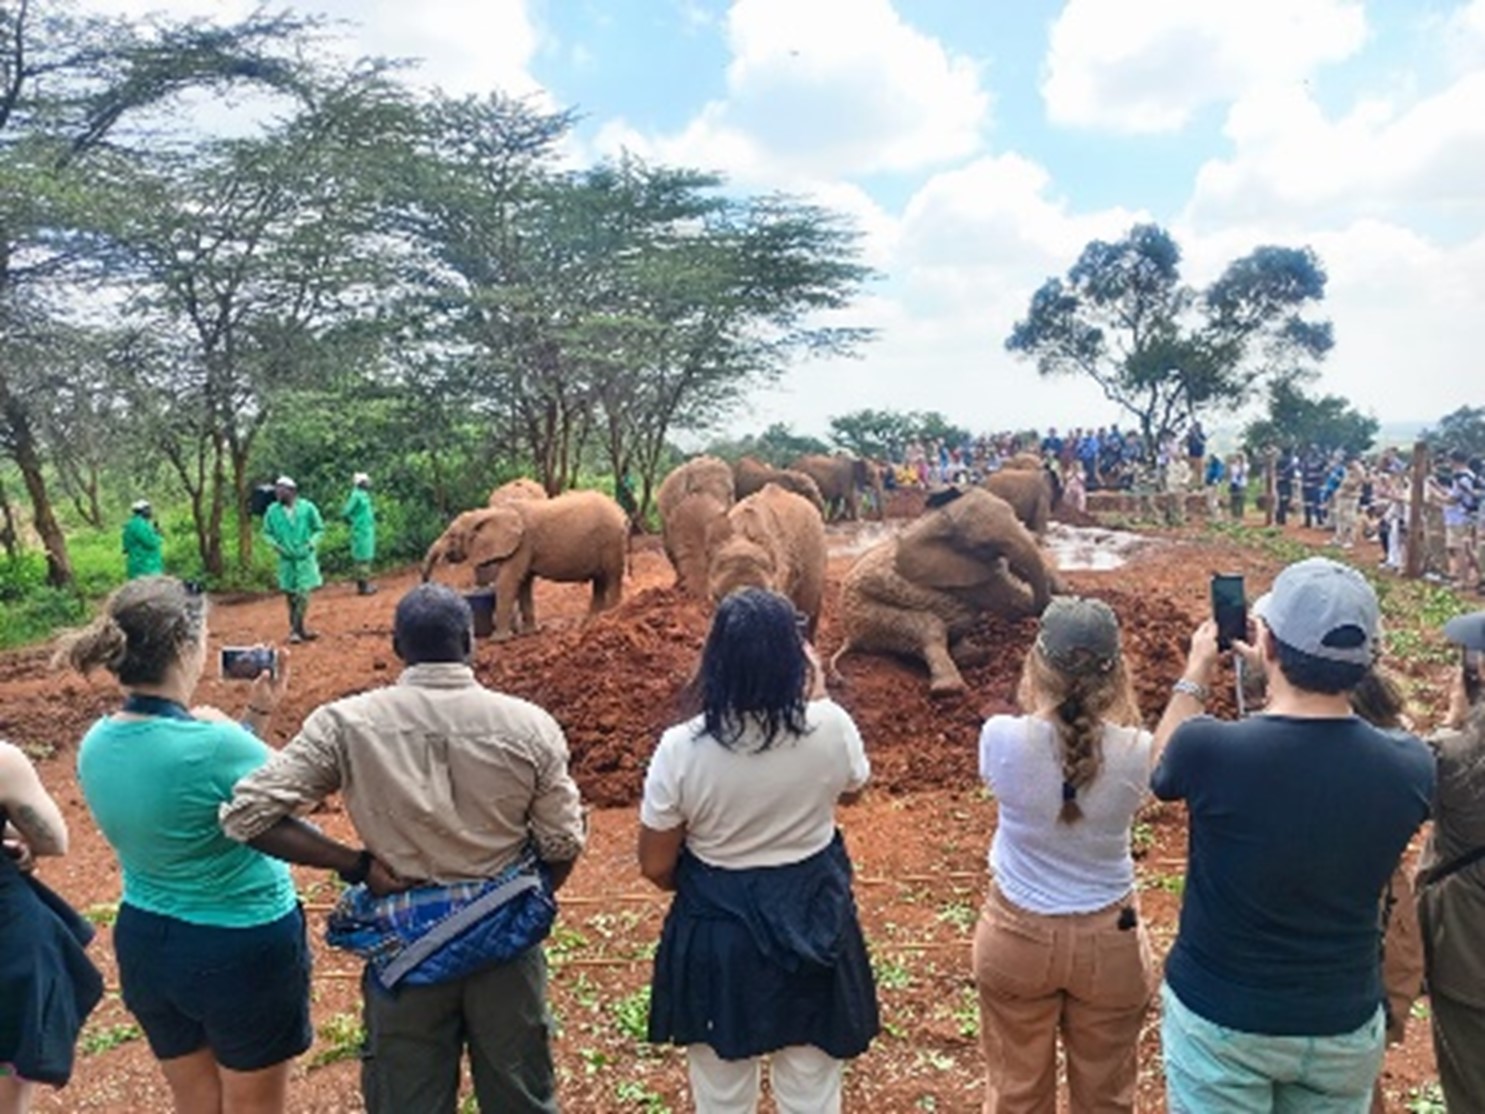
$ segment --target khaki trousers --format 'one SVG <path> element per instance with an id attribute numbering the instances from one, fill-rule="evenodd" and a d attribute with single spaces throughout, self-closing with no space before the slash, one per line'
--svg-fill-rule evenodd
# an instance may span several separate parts
<path id="1" fill-rule="evenodd" d="M 803 1045 L 780 1049 L 767 1057 L 774 1100 L 780 1114 L 840 1114 L 843 1064 L 816 1047 Z M 687 1045 L 688 1075 L 696 1114 L 755 1114 L 758 1109 L 761 1071 L 765 1056 L 733 1061 L 722 1060 L 708 1044 Z"/>
<path id="2" fill-rule="evenodd" d="M 1055 1114 L 1057 1107 L 1057 1041 L 1060 1036 L 1065 1053 L 1071 1109 L 1082 1114 L 1128 1112 L 1134 1109 L 1138 1066 L 1137 1049 L 1141 1028 L 1158 980 L 1143 925 L 1118 928 L 1122 910 L 1135 908 L 1134 897 L 1088 915 L 1043 916 L 1017 908 L 992 884 L 974 939 L 973 965 L 980 1003 L 981 1037 L 987 1076 L 983 1114 Z"/>

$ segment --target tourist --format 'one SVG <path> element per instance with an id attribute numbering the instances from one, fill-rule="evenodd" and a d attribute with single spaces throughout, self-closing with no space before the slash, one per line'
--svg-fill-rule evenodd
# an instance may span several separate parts
<path id="1" fill-rule="evenodd" d="M 371 567 L 375 558 L 376 542 L 376 517 L 370 494 L 371 480 L 366 472 L 358 472 L 353 476 L 352 489 L 341 511 L 341 517 L 350 527 L 350 549 L 359 596 L 372 595 L 378 590 L 371 581 Z"/>
<path id="2" fill-rule="evenodd" d="M 406 667 L 396 683 L 332 702 L 311 713 L 294 739 L 267 765 L 239 782 L 221 820 L 228 835 L 291 861 L 336 869 L 351 886 L 331 916 L 331 943 L 363 950 L 369 959 L 362 979 L 366 1040 L 360 1063 L 363 1095 L 369 1114 L 453 1114 L 459 1103 L 460 1063 L 467 1046 L 476 1099 L 481 1110 L 531 1114 L 557 1111 L 545 956 L 540 944 L 555 916 L 554 893 L 565 882 L 584 846 L 585 830 L 563 733 L 552 717 L 534 704 L 484 688 L 471 669 L 472 617 L 465 599 L 444 585 L 416 586 L 397 603 L 391 646 Z M 365 851 L 347 847 L 298 822 L 294 815 L 338 791 Z M 469 910 L 476 923 L 442 945 L 424 934 L 442 918 Z M 383 894 L 416 887 L 387 902 Z"/>
<path id="3" fill-rule="evenodd" d="M 1477 552 L 1477 517 L 1480 507 L 1479 481 L 1466 453 L 1455 449 L 1449 454 L 1450 470 L 1447 490 L 1444 494 L 1443 525 L 1450 577 L 1463 590 L 1473 590 L 1480 585 L 1481 573 Z"/>
<path id="4" fill-rule="evenodd" d="M 131 580 L 139 577 L 162 574 L 164 570 L 162 536 L 153 518 L 153 510 L 149 501 L 141 499 L 132 504 L 131 515 L 122 532 L 122 550 L 125 556 L 126 570 L 126 579 Z"/>
<path id="5" fill-rule="evenodd" d="M 1324 452 L 1317 445 L 1312 445 L 1302 459 L 1300 466 L 1304 522 L 1306 528 L 1323 528 L 1325 520 L 1322 492 L 1329 469 L 1328 461 Z"/>
<path id="6" fill-rule="evenodd" d="M 1285 525 L 1292 510 L 1295 484 L 1300 472 L 1298 459 L 1292 448 L 1286 447 L 1279 456 L 1275 477 L 1275 522 L 1281 526 Z"/>
<path id="7" fill-rule="evenodd" d="M 1248 480 L 1248 463 L 1247 456 L 1241 449 L 1231 454 L 1228 463 L 1228 477 L 1229 513 L 1233 522 L 1241 523 L 1245 518 Z"/>
<path id="8" fill-rule="evenodd" d="M 310 593 L 323 584 L 316 551 L 325 525 L 318 509 L 310 500 L 299 498 L 296 481 L 287 476 L 280 476 L 275 483 L 275 502 L 266 509 L 263 525 L 264 536 L 278 556 L 278 586 L 287 599 L 290 622 L 290 642 L 312 641 L 318 636 L 305 626 Z"/>
<path id="9" fill-rule="evenodd" d="M 821 668 L 802 636 L 802 620 L 787 598 L 757 588 L 724 597 L 713 618 L 697 675 L 703 713 L 664 732 L 649 763 L 640 815 L 639 860 L 643 875 L 674 895 L 655 958 L 649 1024 L 650 1042 L 685 1045 L 693 1103 L 700 1114 L 756 1110 L 762 1057 L 769 1057 L 772 1092 L 780 1114 L 831 1114 L 840 1110 L 843 1062 L 864 1052 L 880 1028 L 873 980 L 851 890 L 851 865 L 835 820 L 836 804 L 856 796 L 868 781 L 869 767 L 859 732 L 843 708 L 824 697 Z"/>
<path id="10" fill-rule="evenodd" d="M 1428 815 L 1434 780 L 1432 755 L 1416 738 L 1381 731 L 1352 714 L 1350 695 L 1370 669 L 1377 648 L 1379 609 L 1375 593 L 1356 570 L 1320 557 L 1286 567 L 1254 608 L 1253 641 L 1235 646 L 1249 668 L 1261 671 L 1270 697 L 1264 713 L 1232 724 L 1201 717 L 1218 657 L 1214 641 L 1198 637 L 1156 733 L 1156 745 L 1169 740 L 1151 782 L 1157 797 L 1187 802 L 1190 830 L 1189 863 L 1178 936 L 1166 962 L 1162 1030 L 1169 1107 L 1173 1111 L 1318 1109 L 1365 1111 L 1383 1059 L 1385 1020 L 1378 959 L 1377 902 L 1411 837 Z"/>
<path id="11" fill-rule="evenodd" d="M 1340 463 L 1340 478 L 1333 495 L 1332 503 L 1334 510 L 1334 544 L 1345 549 L 1354 548 L 1360 526 L 1360 511 L 1363 485 L 1366 481 L 1366 470 L 1359 458 Z"/>
<path id="12" fill-rule="evenodd" d="M 1204 471 L 1204 459 L 1207 454 L 1207 437 L 1199 421 L 1193 421 L 1185 437 L 1185 446 L 1191 486 L 1193 490 L 1198 490 L 1203 484 L 1205 478 Z"/>
<path id="13" fill-rule="evenodd" d="M 59 806 L 47 792 L 24 751 L 0 740 L 0 907 L 0 1075 L 0 1114 L 26 1114 L 38 1083 L 63 1087 L 72 1073 L 76 1040 L 85 1020 L 103 996 L 103 979 L 83 951 L 93 935 L 93 927 L 33 876 L 36 858 L 64 855 L 68 848 L 68 829 Z"/>
<path id="14" fill-rule="evenodd" d="M 1433 811 L 1434 827 L 1421 861 L 1417 881 L 1421 929 L 1424 939 L 1435 1053 L 1446 1105 L 1450 1111 L 1485 1111 L 1485 959 L 1485 820 L 1485 683 L 1485 611 L 1452 619 L 1444 628 L 1445 637 L 1460 648 L 1464 659 L 1455 674 L 1445 726 L 1430 740 L 1438 761 L 1438 779 Z"/>
<path id="15" fill-rule="evenodd" d="M 1018 696 L 1023 716 L 994 716 L 985 723 L 979 741 L 979 773 L 998 801 L 998 819 L 989 855 L 992 879 L 972 949 L 986 1068 L 985 1112 L 1052 1111 L 1057 1108 L 1057 1039 L 1062 1037 L 1071 1110 L 1131 1111 L 1135 1107 L 1138 1038 L 1156 981 L 1146 931 L 1139 915 L 1130 840 L 1135 813 L 1148 796 L 1154 754 L 1151 734 L 1142 729 L 1114 612 L 1100 600 L 1057 597 L 1043 614 L 1038 636 L 1025 661 Z"/>
<path id="16" fill-rule="evenodd" d="M 309 1008 L 310 955 L 298 896 L 287 866 L 225 837 L 218 823 L 218 808 L 230 798 L 232 784 L 267 761 L 272 751 L 256 736 L 282 695 L 285 673 L 261 675 L 250 687 L 241 725 L 212 707 L 188 708 L 208 654 L 206 598 L 174 578 L 150 577 L 129 582 L 110 597 L 93 623 L 64 637 L 57 658 L 84 673 L 103 668 L 115 676 L 125 696 L 121 710 L 94 723 L 78 749 L 78 778 L 86 804 L 122 866 L 123 893 L 113 934 L 124 1004 L 134 1014 L 163 1070 L 178 1111 L 283 1111 L 290 1064 L 312 1041 Z"/>

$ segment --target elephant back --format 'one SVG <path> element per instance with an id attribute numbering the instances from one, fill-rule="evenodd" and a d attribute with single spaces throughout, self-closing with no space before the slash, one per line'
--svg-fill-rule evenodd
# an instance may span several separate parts
<path id="1" fill-rule="evenodd" d="M 692 494 L 703 493 L 710 495 L 725 507 L 731 507 L 736 499 L 732 468 L 724 461 L 714 456 L 699 456 L 682 464 L 670 472 L 663 480 L 657 493 L 656 505 L 663 521 L 683 499 Z"/>
<path id="2" fill-rule="evenodd" d="M 488 506 L 493 507 L 528 501 L 544 501 L 549 498 L 545 488 L 535 480 L 525 477 L 520 477 L 499 486 L 492 491 L 487 501 Z"/>

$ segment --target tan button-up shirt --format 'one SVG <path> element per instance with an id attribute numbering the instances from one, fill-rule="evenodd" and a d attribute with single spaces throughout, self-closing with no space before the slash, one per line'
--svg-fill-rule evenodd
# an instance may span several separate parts
<path id="1" fill-rule="evenodd" d="M 444 883 L 491 878 L 517 859 L 529 841 L 545 862 L 567 862 L 581 854 L 585 836 L 577 788 L 569 773 L 567 743 L 557 722 L 537 705 L 482 687 L 466 664 L 424 664 L 408 667 L 394 685 L 332 702 L 310 714 L 298 735 L 266 765 L 238 782 L 220 817 L 224 831 L 239 842 L 251 840 L 283 818 L 340 791 L 361 841 L 382 861 L 405 879 Z"/>

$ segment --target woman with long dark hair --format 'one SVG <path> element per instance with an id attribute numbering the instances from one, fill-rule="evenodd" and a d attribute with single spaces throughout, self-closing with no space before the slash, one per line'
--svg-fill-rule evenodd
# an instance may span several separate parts
<path id="1" fill-rule="evenodd" d="M 989 855 L 993 876 L 972 949 L 987 1070 L 985 1114 L 1055 1111 L 1057 1104 L 1057 1044 L 1059 1036 L 1065 1050 L 1071 1109 L 1079 1111 L 1129 1111 L 1134 1108 L 1139 1034 L 1155 985 L 1149 946 L 1137 907 L 1130 837 L 1134 816 L 1147 797 L 1155 756 L 1151 733 L 1141 728 L 1115 614 L 1099 600 L 1059 597 L 1048 606 L 1025 664 L 1018 699 L 1025 715 L 993 717 L 984 724 L 980 740 L 980 773 L 998 800 L 998 820 Z"/>
<path id="2" fill-rule="evenodd" d="M 639 856 L 642 873 L 659 887 L 675 892 L 654 964 L 649 1040 L 686 1046 L 693 1099 L 701 1114 L 749 1113 L 757 1107 L 761 1058 L 769 1056 L 772 1090 L 781 1114 L 827 1114 L 839 1110 L 843 1061 L 863 1053 L 879 1029 L 874 985 L 851 890 L 851 864 L 835 824 L 835 804 L 860 792 L 870 773 L 860 734 L 845 710 L 823 696 L 818 662 L 802 636 L 800 617 L 786 597 L 748 588 L 720 602 L 704 649 L 698 679 L 702 712 L 665 732 L 649 764 L 641 813 Z"/>

